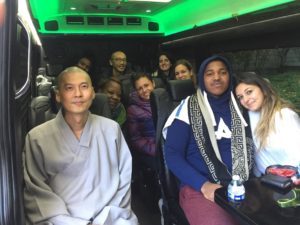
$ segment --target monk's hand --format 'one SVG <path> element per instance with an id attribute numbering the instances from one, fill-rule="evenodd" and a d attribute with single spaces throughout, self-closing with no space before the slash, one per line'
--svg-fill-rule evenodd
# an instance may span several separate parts
<path id="1" fill-rule="evenodd" d="M 213 202 L 214 202 L 214 196 L 215 190 L 223 186 L 221 186 L 221 185 L 209 182 L 210 181 L 208 181 L 204 183 L 201 188 L 201 191 L 205 198 Z"/>

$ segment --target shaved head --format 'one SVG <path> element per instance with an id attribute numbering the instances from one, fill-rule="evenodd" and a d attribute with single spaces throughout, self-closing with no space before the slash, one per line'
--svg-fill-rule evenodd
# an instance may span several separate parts
<path id="1" fill-rule="evenodd" d="M 64 79 L 65 75 L 73 73 L 80 73 L 85 75 L 86 77 L 87 75 L 87 81 L 91 84 L 92 84 L 91 79 L 88 73 L 82 69 L 75 66 L 71 67 L 69 67 L 64 70 L 58 75 L 57 80 L 57 88 L 59 89 L 61 88 L 64 81 Z"/>

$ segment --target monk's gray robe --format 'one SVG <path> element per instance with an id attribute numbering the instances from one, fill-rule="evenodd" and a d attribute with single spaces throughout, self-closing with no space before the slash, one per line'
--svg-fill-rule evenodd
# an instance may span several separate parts
<path id="1" fill-rule="evenodd" d="M 138 225 L 137 218 L 131 210 L 130 202 L 131 198 L 130 187 L 131 182 L 132 162 L 131 155 L 120 128 L 116 122 L 90 113 L 80 139 L 77 139 L 64 119 L 60 111 L 55 118 L 31 130 L 26 138 L 24 157 L 24 175 L 25 181 L 24 200 L 26 219 L 29 224 L 79 225 L 86 225 L 90 218 L 94 218 L 93 224 L 114 225 Z"/>

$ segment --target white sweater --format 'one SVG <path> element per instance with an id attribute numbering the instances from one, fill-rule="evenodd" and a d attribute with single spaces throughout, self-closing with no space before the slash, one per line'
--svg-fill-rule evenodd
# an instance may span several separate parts
<path id="1" fill-rule="evenodd" d="M 300 162 L 300 119 L 297 113 L 287 108 L 285 108 L 280 111 L 282 112 L 277 112 L 275 116 L 275 131 L 270 133 L 268 137 L 267 144 L 265 148 L 261 150 L 256 152 L 255 156 L 256 168 L 254 172 L 256 176 L 260 176 L 260 175 L 265 173 L 265 170 L 268 166 L 277 164 L 284 165 L 288 165 L 297 166 Z M 249 112 L 250 120 L 253 137 L 255 143 L 257 147 L 259 146 L 257 139 L 254 134 L 254 131 L 257 125 L 260 116 L 259 112 Z"/>

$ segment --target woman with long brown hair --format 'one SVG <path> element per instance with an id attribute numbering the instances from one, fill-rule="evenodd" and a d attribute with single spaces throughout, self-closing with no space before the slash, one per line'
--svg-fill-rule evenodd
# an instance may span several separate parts
<path id="1" fill-rule="evenodd" d="M 300 119 L 297 113 L 298 110 L 289 102 L 279 97 L 269 81 L 258 75 L 252 72 L 246 72 L 237 76 L 237 85 L 235 90 L 237 97 L 242 105 L 247 109 L 248 108 L 253 138 L 257 147 L 255 155 L 256 168 L 255 173 L 258 176 L 265 172 L 266 167 L 276 164 L 297 166 L 300 162 Z"/>

